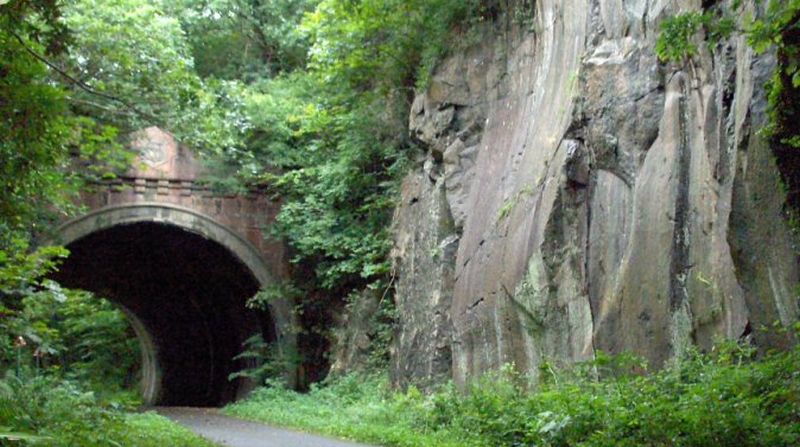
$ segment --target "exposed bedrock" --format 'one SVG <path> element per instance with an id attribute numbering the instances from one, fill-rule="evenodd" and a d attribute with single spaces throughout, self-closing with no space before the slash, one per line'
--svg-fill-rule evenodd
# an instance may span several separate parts
<path id="1" fill-rule="evenodd" d="M 637 353 L 657 367 L 692 343 L 708 349 L 717 337 L 752 337 L 760 347 L 791 343 L 787 335 L 757 330 L 778 321 L 787 326 L 798 319 L 798 267 L 791 234 L 781 213 L 785 201 L 769 145 L 756 133 L 766 120 L 763 84 L 775 66 L 771 56 L 756 57 L 739 35 L 719 44 L 713 53 L 706 51 L 685 67 L 659 63 L 653 49 L 660 21 L 678 12 L 701 8 L 700 1 L 539 0 L 529 12 L 511 2 L 512 13 L 497 18 L 480 42 L 445 59 L 436 70 L 429 88 L 416 96 L 410 119 L 411 133 L 428 149 L 423 162 L 404 180 L 403 201 L 395 216 L 395 260 L 400 328 L 394 355 L 393 374 L 398 383 L 454 378 L 458 383 L 509 362 L 534 375 L 543 360 L 567 363 L 592 358 L 596 350 Z"/>

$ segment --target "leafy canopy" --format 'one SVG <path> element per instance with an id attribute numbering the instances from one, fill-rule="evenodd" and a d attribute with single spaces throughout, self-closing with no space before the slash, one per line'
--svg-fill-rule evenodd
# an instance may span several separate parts
<path id="1" fill-rule="evenodd" d="M 247 0 L 215 0 L 211 1 L 181 0 L 165 2 L 165 7 L 170 14 L 180 20 L 194 58 L 196 71 L 201 77 L 243 81 L 248 83 L 305 67 L 308 38 L 296 27 L 303 15 L 313 9 L 318 0 L 275 0 L 269 1 Z"/>
<path id="2" fill-rule="evenodd" d="M 406 132 L 406 121 L 414 86 L 425 80 L 434 60 L 445 52 L 449 34 L 455 24 L 478 12 L 478 1 L 434 0 L 349 1 L 343 0 L 323 0 L 295 26 L 310 46 L 305 70 L 289 70 L 250 84 L 244 95 L 244 114 L 248 123 L 242 147 L 222 152 L 212 160 L 222 184 L 230 186 L 232 177 L 242 184 L 262 183 L 281 195 L 284 204 L 272 235 L 287 239 L 296 253 L 296 262 L 312 265 L 316 278 L 311 286 L 334 291 L 344 297 L 350 290 L 384 279 L 390 270 L 387 257 L 390 246 L 388 227 L 398 180 L 414 147 Z"/>

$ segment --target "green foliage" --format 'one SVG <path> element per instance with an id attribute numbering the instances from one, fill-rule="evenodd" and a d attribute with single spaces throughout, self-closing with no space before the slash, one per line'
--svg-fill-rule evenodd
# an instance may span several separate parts
<path id="1" fill-rule="evenodd" d="M 293 302 L 301 297 L 301 291 L 290 283 L 284 282 L 279 282 L 267 286 L 263 288 L 247 301 L 246 306 L 251 309 L 269 310 L 269 304 L 279 300 L 285 300 L 288 302 Z"/>
<path id="2" fill-rule="evenodd" d="M 46 203 L 61 208 L 66 207 L 69 201 L 69 191 L 64 191 L 65 182 L 60 170 L 68 160 L 68 152 L 64 143 L 70 130 L 64 117 L 65 107 L 62 91 L 47 82 L 46 70 L 40 63 L 31 57 L 22 45 L 10 32 L 15 23 L 13 19 L 0 10 L 0 135 L 4 135 L 0 142 L 0 234 L 0 248 L 9 243 L 7 239 L 12 232 L 25 231 L 31 223 L 39 223 L 48 213 Z"/>
<path id="3" fill-rule="evenodd" d="M 308 48 L 307 38 L 297 26 L 304 14 L 312 10 L 319 0 L 219 0 L 200 2 L 193 0 L 183 0 L 176 2 L 165 2 L 165 8 L 180 20 L 191 47 L 197 73 L 204 78 L 215 78 L 251 82 L 304 67 Z"/>
<path id="4" fill-rule="evenodd" d="M 692 58 L 698 55 L 699 50 L 698 43 L 698 34 L 703 30 L 710 50 L 721 40 L 726 39 L 735 31 L 735 23 L 733 19 L 728 17 L 719 18 L 709 12 L 692 11 L 674 16 L 666 19 L 662 22 L 660 31 L 655 48 L 656 53 L 663 62 L 670 62 L 686 63 Z"/>
<path id="5" fill-rule="evenodd" d="M 535 31 L 534 26 L 535 4 L 533 0 L 523 0 L 516 2 L 511 13 L 511 17 L 516 24 L 524 28 L 527 28 L 531 31 Z"/>
<path id="6" fill-rule="evenodd" d="M 51 73 L 52 80 L 63 84 L 67 92 L 66 99 L 73 113 L 120 129 L 123 134 L 155 124 L 173 133 L 182 142 L 192 147 L 212 154 L 224 151 L 240 151 L 247 122 L 241 111 L 244 85 L 236 80 L 201 79 L 195 67 L 195 49 L 184 29 L 187 24 L 178 18 L 196 17 L 188 3 L 163 2 L 159 0 L 80 0 L 63 5 L 63 23 L 69 27 L 72 37 L 70 51 L 54 60 L 67 75 Z M 218 57 L 230 57 L 228 53 Z"/>
<path id="7" fill-rule="evenodd" d="M 269 384 L 273 385 L 285 383 L 286 372 L 292 370 L 292 367 L 297 365 L 298 361 L 294 352 L 288 352 L 287 348 L 276 342 L 269 343 L 264 340 L 262 334 L 258 333 L 248 338 L 243 344 L 244 350 L 233 359 L 236 360 L 244 360 L 253 366 L 229 375 L 228 380 L 234 380 L 240 378 L 247 378 L 260 385 Z"/>
<path id="8" fill-rule="evenodd" d="M 0 322 L 0 365 L 7 367 L 13 365 L 26 376 L 43 374 L 77 380 L 98 391 L 110 395 L 120 393 L 136 385 L 139 348 L 137 341 L 124 314 L 110 303 L 85 292 L 66 289 L 45 277 L 67 253 L 62 247 L 45 247 L 27 254 L 27 246 L 20 242 L 14 251 L 0 250 L 0 313 L 4 316 Z M 23 348 L 14 347 L 14 342 L 21 336 L 25 343 Z"/>
<path id="9" fill-rule="evenodd" d="M 191 70 L 193 62 L 178 21 L 162 12 L 157 2 L 142 0 L 82 0 L 73 2 L 65 8 L 65 22 L 72 32 L 74 43 L 67 60 L 71 72 L 83 79 L 96 91 L 112 95 L 123 100 L 141 112 L 135 113 L 119 103 L 103 102 L 90 111 L 110 121 L 119 121 L 113 114 L 129 115 L 133 127 L 142 127 L 141 118 L 164 117 L 166 122 L 171 122 L 181 110 L 181 100 L 190 96 L 199 83 Z M 105 98 L 74 88 L 71 100 L 86 103 L 89 107 Z"/>
<path id="10" fill-rule="evenodd" d="M 404 129 L 414 85 L 425 77 L 437 58 L 445 51 L 447 36 L 457 22 L 477 13 L 479 2 L 454 0 L 418 1 L 362 1 L 324 0 L 302 20 L 301 30 L 310 42 L 308 70 L 253 83 L 244 96 L 244 108 L 248 125 L 243 146 L 216 154 L 212 162 L 219 182 L 231 189 L 230 179 L 235 178 L 244 184 L 263 183 L 280 195 L 284 205 L 271 235 L 288 240 L 295 252 L 295 262 L 314 266 L 315 279 L 304 288 L 335 291 L 342 296 L 386 276 L 389 268 L 387 256 L 390 245 L 388 227 L 399 176 L 404 172 L 408 153 L 413 146 Z"/>
<path id="11" fill-rule="evenodd" d="M 0 380 L 0 428 L 0 438 L 10 438 L 9 433 L 15 433 L 17 437 L 26 441 L 25 445 L 61 447 L 108 447 L 160 447 L 166 445 L 180 447 L 210 447 L 214 444 L 192 434 L 187 430 L 153 413 L 127 414 L 101 401 L 74 382 L 58 380 L 44 376 L 23 380 L 8 376 Z"/>
<path id="12" fill-rule="evenodd" d="M 62 247 L 42 247 L 29 253 L 29 243 L 24 239 L 18 237 L 12 239 L 5 248 L 0 248 L 0 297 L 7 299 L 18 299 L 25 295 L 33 292 L 35 288 L 41 285 L 43 277 L 54 270 L 59 262 L 68 255 L 68 251 Z"/>
<path id="13" fill-rule="evenodd" d="M 270 186 L 279 192 L 284 202 L 274 230 L 275 235 L 288 239 L 297 253 L 296 261 L 310 261 L 314 264 L 320 287 L 332 289 L 348 284 L 369 282 L 386 274 L 389 267 L 386 257 L 390 244 L 387 228 L 393 206 L 394 174 L 403 163 L 396 142 L 381 140 L 381 133 L 374 131 L 384 127 L 375 112 L 386 106 L 380 99 L 345 113 L 329 113 L 323 109 L 306 110 L 306 115 L 299 117 L 307 127 L 300 130 L 309 143 L 307 156 L 300 166 L 286 167 L 281 175 L 264 175 Z M 319 134 L 316 130 L 324 127 L 325 134 Z"/>
<path id="14" fill-rule="evenodd" d="M 74 211 L 73 199 L 85 181 L 108 175 L 123 168 L 128 159 L 116 141 L 116 129 L 99 123 L 89 117 L 74 115 L 69 108 L 66 90 L 52 79 L 51 72 L 43 61 L 44 57 L 62 57 L 65 46 L 70 40 L 61 17 L 60 5 L 56 2 L 33 2 L 19 1 L 0 7 L 0 124 L 0 198 L 0 248 L 8 248 L 12 239 L 43 231 L 49 221 Z"/>
<path id="15" fill-rule="evenodd" d="M 701 31 L 705 31 L 705 39 L 711 50 L 721 40 L 726 39 L 736 31 L 745 35 L 750 46 L 759 54 L 774 50 L 778 56 L 778 66 L 771 80 L 766 87 L 769 101 L 770 120 L 763 132 L 766 136 L 777 137 L 780 143 L 795 147 L 800 147 L 800 137 L 795 124 L 797 116 L 796 106 L 789 99 L 800 90 L 800 51 L 797 34 L 800 30 L 797 23 L 800 16 L 800 0 L 769 0 L 764 15 L 755 19 L 747 18 L 742 20 L 741 29 L 737 29 L 736 20 L 730 16 L 720 16 L 711 12 L 703 12 L 693 11 L 676 15 L 663 21 L 655 49 L 658 58 L 665 62 L 691 63 L 692 59 L 698 55 Z M 740 6 L 737 1 L 732 7 L 735 12 Z"/>
<path id="16" fill-rule="evenodd" d="M 308 15 L 303 24 L 304 29 L 310 34 L 313 43 L 310 55 L 310 68 L 324 76 L 326 81 L 359 90 L 377 90 L 385 93 L 413 86 L 419 70 L 431 70 L 437 59 L 445 52 L 452 26 L 471 17 L 477 17 L 482 6 L 479 0 L 367 0 L 359 2 L 352 2 L 345 0 L 323 0 L 312 14 Z"/>
<path id="17" fill-rule="evenodd" d="M 463 392 L 448 384 L 427 397 L 412 387 L 406 392 L 391 391 L 381 378 L 348 376 L 303 394 L 276 388 L 258 390 L 250 399 L 225 408 L 229 414 L 392 446 L 446 445 L 631 446 L 647 445 L 720 446 L 793 446 L 800 441 L 800 348 L 754 360 L 751 348 L 726 342 L 707 355 L 693 351 L 664 370 L 649 376 L 641 375 L 642 362 L 629 355 L 619 358 L 600 355 L 596 361 L 568 370 L 549 369 L 550 376 L 534 387 L 510 365 L 473 382 Z"/>
<path id="18" fill-rule="evenodd" d="M 757 53 L 763 53 L 775 46 L 781 48 L 788 43 L 782 38 L 785 32 L 797 26 L 798 13 L 800 15 L 800 1 L 796 0 L 770 0 L 767 6 L 765 16 L 753 21 L 749 26 L 747 30 L 748 41 Z"/>
<path id="19" fill-rule="evenodd" d="M 693 12 L 681 14 L 664 20 L 661 24 L 661 32 L 657 41 L 655 49 L 657 56 L 663 61 L 667 61 L 684 62 L 688 59 L 698 54 L 698 47 L 695 41 L 695 37 L 703 23 L 708 20 L 706 15 L 695 11 Z"/>
<path id="20" fill-rule="evenodd" d="M 62 6 L 59 1 L 49 0 L 15 0 L 0 3 L 0 14 L 4 19 L 3 26 L 13 23 L 13 29 L 17 31 L 17 35 L 31 39 L 49 55 L 57 55 L 63 53 L 70 43 L 71 37 L 67 28 L 62 21 Z"/>
<path id="21" fill-rule="evenodd" d="M 779 143 L 800 149 L 800 133 L 796 124 L 799 113 L 795 98 L 800 94 L 800 39 L 798 35 L 800 31 L 800 0 L 779 1 L 773 0 L 767 6 L 765 16 L 754 21 L 747 29 L 748 42 L 758 54 L 774 50 L 778 57 L 778 67 L 767 85 L 770 121 L 763 134 L 775 138 Z"/>
<path id="22" fill-rule="evenodd" d="M 113 394 L 136 386 L 138 377 L 137 370 L 140 358 L 138 342 L 124 314 L 109 302 L 84 292 L 61 289 L 56 283 L 46 282 L 48 288 L 23 299 L 23 308 L 9 326 L 9 332 L 22 335 L 29 342 L 24 354 L 32 356 L 29 361 L 48 372 L 79 381 L 98 392 Z"/>
<path id="23" fill-rule="evenodd" d="M 385 135 L 374 130 L 386 128 L 381 116 L 387 106 L 384 100 L 365 95 L 348 108 L 324 99 L 326 89 L 308 75 L 296 75 L 263 83 L 251 90 L 244 100 L 251 127 L 247 137 L 247 150 L 226 151 L 214 165 L 220 178 L 227 183 L 233 170 L 240 183 L 262 182 L 282 197 L 283 205 L 277 224 L 272 230 L 273 236 L 287 239 L 296 251 L 296 262 L 307 261 L 314 264 L 322 287 L 331 289 L 353 281 L 359 282 L 380 276 L 387 271 L 385 256 L 389 246 L 386 228 L 392 206 L 391 193 L 396 184 L 392 181 L 402 159 L 396 135 Z"/>

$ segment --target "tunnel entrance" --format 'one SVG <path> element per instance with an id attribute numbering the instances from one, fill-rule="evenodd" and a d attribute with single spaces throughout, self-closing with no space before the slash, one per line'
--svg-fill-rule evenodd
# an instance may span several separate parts
<path id="1" fill-rule="evenodd" d="M 142 222 L 119 225 L 93 232 L 68 244 L 71 254 L 53 278 L 68 287 L 85 289 L 118 303 L 140 322 L 139 335 L 144 355 L 151 355 L 154 360 L 150 380 L 155 380 L 158 391 L 154 404 L 170 406 L 218 406 L 234 400 L 252 385 L 242 379 L 232 382 L 227 379 L 229 375 L 250 365 L 234 358 L 242 349 L 242 343 L 255 333 L 262 333 L 266 341 L 275 340 L 275 329 L 269 315 L 245 309 L 245 301 L 258 291 L 259 284 L 254 275 L 233 253 L 218 243 L 174 225 Z M 149 371 L 143 371 L 146 380 Z"/>

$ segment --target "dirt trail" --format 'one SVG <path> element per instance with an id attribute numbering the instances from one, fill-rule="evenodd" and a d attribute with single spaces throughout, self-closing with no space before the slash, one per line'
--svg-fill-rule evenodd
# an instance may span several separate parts
<path id="1" fill-rule="evenodd" d="M 223 446 L 230 447 L 369 447 L 367 446 L 308 434 L 289 430 L 276 428 L 261 424 L 242 420 L 222 415 L 215 409 L 207 408 L 165 407 L 156 409 L 159 413 L 185 426 L 196 433 Z"/>

